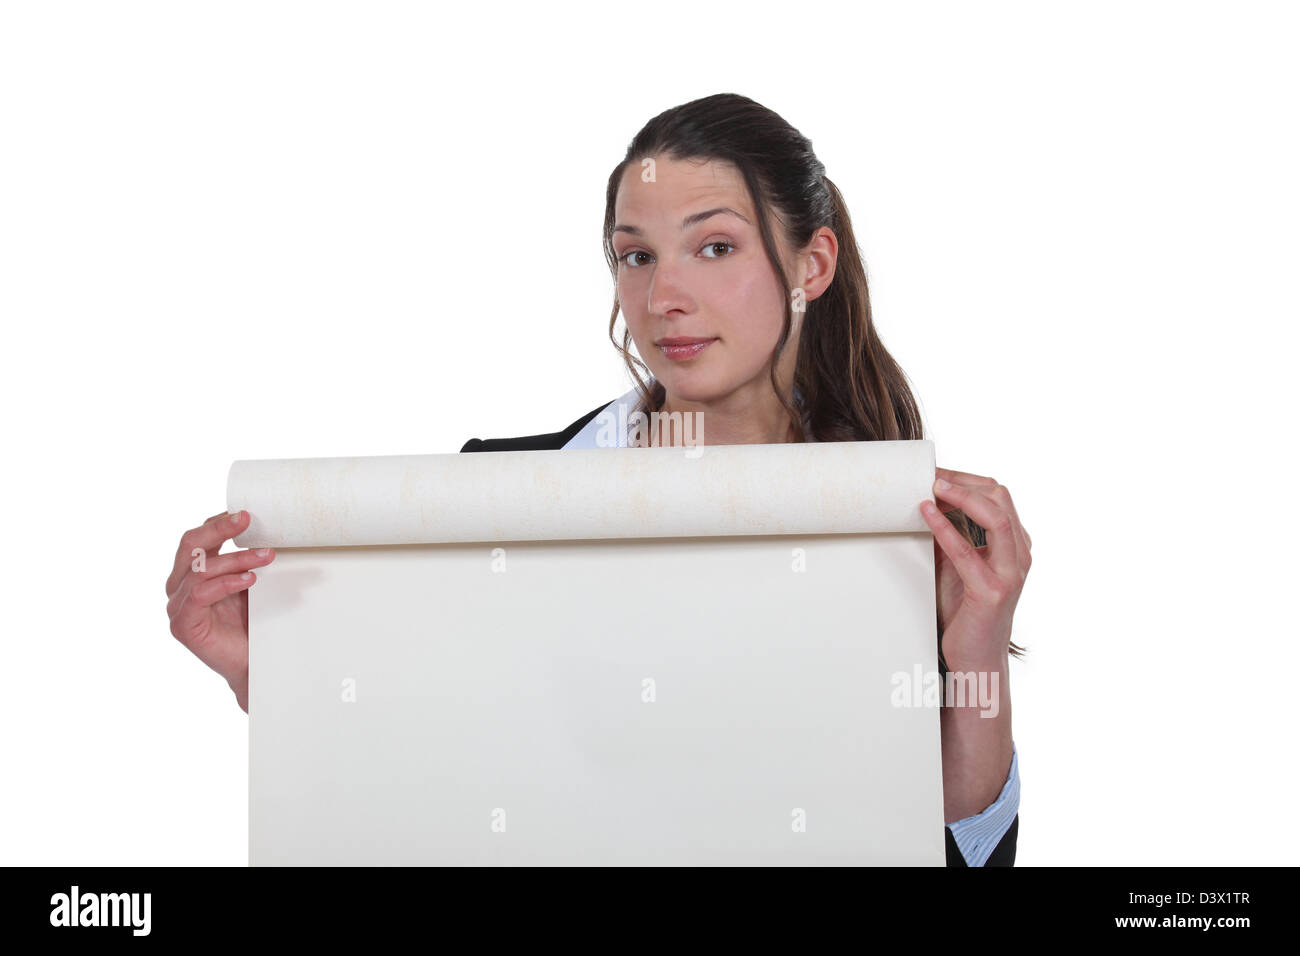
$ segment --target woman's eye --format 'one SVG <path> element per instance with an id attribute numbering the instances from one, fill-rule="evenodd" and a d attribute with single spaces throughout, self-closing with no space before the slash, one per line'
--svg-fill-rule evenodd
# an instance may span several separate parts
<path id="1" fill-rule="evenodd" d="M 641 250 L 630 250 L 617 257 L 617 261 L 625 264 L 632 268 L 638 268 L 646 263 L 637 259 L 638 255 L 650 258 L 649 254 Z M 716 250 L 720 246 L 729 251 L 721 255 L 706 254 L 705 258 L 724 258 L 735 248 L 733 244 L 725 241 L 717 241 L 705 245 L 701 251 L 710 250 Z"/>

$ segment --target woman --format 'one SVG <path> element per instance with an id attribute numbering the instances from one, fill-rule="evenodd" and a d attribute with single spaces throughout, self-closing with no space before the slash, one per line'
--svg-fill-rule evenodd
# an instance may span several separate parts
<path id="1" fill-rule="evenodd" d="M 462 452 L 641 444 L 637 437 L 603 429 L 601 411 L 633 402 L 644 412 L 697 414 L 705 444 L 922 439 L 919 411 L 900 368 L 884 349 L 872 322 L 866 278 L 846 206 L 805 137 L 774 113 L 742 95 L 717 94 L 663 112 L 641 129 L 608 179 L 604 247 L 617 289 L 608 333 L 638 385 L 623 398 L 594 410 L 559 433 L 467 443 Z M 928 500 L 918 506 L 934 535 L 941 669 L 985 675 L 1000 694 L 995 718 L 982 717 L 980 707 L 945 706 L 941 712 L 944 809 L 949 865 L 1011 865 L 1018 829 L 1019 776 L 1011 729 L 1008 656 L 1022 652 L 1010 639 L 1012 617 L 1030 565 L 1030 543 L 1007 490 L 991 478 L 940 468 L 933 495 L 950 508 L 947 517 Z M 206 571 L 191 570 L 193 548 L 213 554 L 246 526 L 248 515 L 217 515 L 183 536 L 167 588 L 173 635 L 227 679 L 242 708 L 247 709 L 247 589 L 256 578 L 251 570 L 274 560 L 269 548 L 208 558 Z M 621 345 L 613 334 L 620 311 L 627 325 Z M 627 351 L 633 342 L 644 364 Z"/>

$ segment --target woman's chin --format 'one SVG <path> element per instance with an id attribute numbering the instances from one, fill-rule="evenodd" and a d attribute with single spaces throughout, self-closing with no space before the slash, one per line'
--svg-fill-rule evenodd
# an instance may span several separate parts
<path id="1" fill-rule="evenodd" d="M 678 375 L 659 379 L 664 386 L 667 395 L 678 402 L 707 403 L 721 398 L 725 391 L 715 383 L 700 376 Z"/>

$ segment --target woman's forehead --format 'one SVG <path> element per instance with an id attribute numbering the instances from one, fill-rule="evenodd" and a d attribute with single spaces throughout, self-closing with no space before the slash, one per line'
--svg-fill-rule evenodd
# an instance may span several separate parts
<path id="1" fill-rule="evenodd" d="M 752 222 L 751 205 L 743 178 L 732 164 L 719 161 L 677 160 L 654 156 L 652 164 L 629 164 L 621 182 L 615 205 L 617 222 L 642 225 L 637 219 L 677 219 L 710 206 L 729 207 L 739 212 Z"/>

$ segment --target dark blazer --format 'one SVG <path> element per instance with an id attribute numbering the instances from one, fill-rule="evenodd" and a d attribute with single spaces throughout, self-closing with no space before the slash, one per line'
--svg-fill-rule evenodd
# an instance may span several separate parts
<path id="1" fill-rule="evenodd" d="M 462 448 L 461 452 L 510 451 L 517 450 L 553 450 L 562 448 L 567 443 L 606 407 L 616 399 L 611 399 L 574 422 L 562 431 L 514 438 L 496 439 L 469 439 Z"/>
<path id="2" fill-rule="evenodd" d="M 482 452 L 528 450 L 553 450 L 561 448 L 615 399 L 611 399 L 586 414 L 561 431 L 513 438 L 487 439 L 472 438 L 462 447 L 461 452 Z M 1018 814 L 987 860 L 985 866 L 1013 866 L 1015 857 L 1018 823 Z M 954 867 L 964 867 L 968 864 L 962 856 L 950 829 L 945 825 L 946 865 Z"/>

